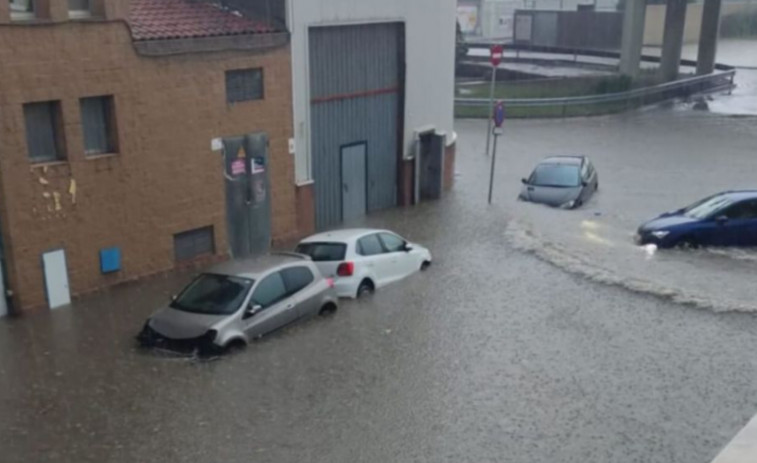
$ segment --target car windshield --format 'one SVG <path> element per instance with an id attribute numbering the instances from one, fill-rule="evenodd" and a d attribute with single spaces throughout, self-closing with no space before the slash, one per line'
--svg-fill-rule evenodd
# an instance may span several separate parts
<path id="1" fill-rule="evenodd" d="M 715 196 L 692 205 L 684 209 L 683 215 L 690 218 L 699 219 L 709 218 L 726 208 L 735 202 L 734 200 L 728 197 L 722 196 Z"/>
<path id="2" fill-rule="evenodd" d="M 543 164 L 536 167 L 531 177 L 529 184 L 535 186 L 567 188 L 565 187 L 576 187 L 580 185 L 580 170 L 578 165 L 550 164 Z"/>
<path id="3" fill-rule="evenodd" d="M 297 246 L 296 251 L 298 253 L 310 256 L 313 261 L 318 262 L 340 261 L 344 260 L 346 253 L 346 244 L 342 243 L 302 243 Z"/>
<path id="4" fill-rule="evenodd" d="M 241 305 L 253 284 L 253 280 L 237 277 L 213 274 L 202 274 L 186 287 L 170 306 L 175 309 L 192 313 L 216 315 L 226 315 L 234 313 Z"/>

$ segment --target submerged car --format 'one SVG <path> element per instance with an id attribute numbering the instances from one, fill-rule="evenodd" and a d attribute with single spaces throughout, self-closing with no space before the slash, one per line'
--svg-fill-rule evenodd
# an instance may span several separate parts
<path id="1" fill-rule="evenodd" d="M 148 319 L 137 339 L 143 347 L 162 347 L 172 350 L 206 353 L 220 353 L 232 347 L 241 347 L 262 336 L 309 316 L 332 314 L 337 310 L 337 297 L 332 280 L 324 278 L 309 257 L 293 254 L 273 254 L 254 259 L 228 262 L 198 276 L 166 307 L 160 310 Z"/>
<path id="2" fill-rule="evenodd" d="M 519 196 L 520 200 L 543 204 L 564 209 L 575 209 L 586 203 L 599 188 L 598 174 L 589 158 L 585 156 L 554 156 L 542 160 L 536 167 L 529 178 L 522 179 L 523 186 Z"/>
<path id="3" fill-rule="evenodd" d="M 395 233 L 386 230 L 366 229 L 349 229 L 317 234 L 304 240 L 296 247 L 296 252 L 310 256 L 324 276 L 334 279 L 335 287 L 339 296 L 347 298 L 359 298 L 372 293 L 377 289 L 406 277 L 431 265 L 432 257 L 429 250 L 417 244 L 409 242 Z"/>
<path id="4" fill-rule="evenodd" d="M 712 246 L 757 246 L 757 190 L 733 191 L 720 193 L 701 200 L 688 207 L 676 211 L 663 214 L 639 227 L 636 239 L 637 243 L 642 245 L 653 244 L 661 248 Z"/>

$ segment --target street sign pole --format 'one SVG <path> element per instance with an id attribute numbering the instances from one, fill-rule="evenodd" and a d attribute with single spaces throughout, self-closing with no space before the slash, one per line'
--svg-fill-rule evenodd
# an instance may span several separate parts
<path id="1" fill-rule="evenodd" d="M 497 71 L 497 67 L 501 62 L 503 54 L 503 47 L 500 45 L 495 45 L 490 48 L 490 59 L 492 66 L 492 72 L 490 92 L 490 98 L 489 115 L 493 114 L 494 108 L 494 96 Z M 485 155 L 489 154 L 491 139 L 491 134 L 493 127 L 492 118 L 489 118 L 487 129 L 487 138 Z"/>
<path id="2" fill-rule="evenodd" d="M 495 107 L 492 116 L 492 120 L 495 126 L 493 130 L 494 140 L 493 144 L 492 157 L 490 176 L 490 181 L 488 199 L 488 203 L 492 204 L 494 177 L 496 162 L 497 146 L 498 138 L 503 132 L 502 126 L 504 122 L 505 116 L 504 105 L 502 101 L 499 101 Z"/>

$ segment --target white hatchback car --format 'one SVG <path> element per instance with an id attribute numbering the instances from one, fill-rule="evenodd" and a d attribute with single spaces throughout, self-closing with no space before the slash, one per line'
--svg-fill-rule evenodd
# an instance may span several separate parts
<path id="1" fill-rule="evenodd" d="M 379 288 L 407 277 L 415 272 L 426 269 L 433 261 L 429 250 L 417 244 L 411 243 L 394 233 L 386 230 L 366 229 L 348 229 L 317 234 L 302 241 L 296 248 L 296 252 L 310 256 L 325 278 L 334 278 L 335 289 L 340 297 L 359 298 L 370 293 Z"/>

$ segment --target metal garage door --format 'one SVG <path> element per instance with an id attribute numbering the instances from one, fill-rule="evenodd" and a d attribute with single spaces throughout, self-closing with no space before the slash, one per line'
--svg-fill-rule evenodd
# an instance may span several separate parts
<path id="1" fill-rule="evenodd" d="M 401 116 L 400 111 L 403 92 L 403 25 L 394 23 L 311 28 L 309 37 L 310 51 L 311 141 L 317 228 L 324 229 L 343 222 L 343 209 L 343 195 L 352 193 L 348 186 L 355 183 L 342 176 L 360 176 L 364 177 L 366 209 L 369 212 L 397 205 L 397 169 Z M 341 166 L 343 149 L 353 145 L 364 145 L 366 153 L 365 172 L 353 172 Z"/>

